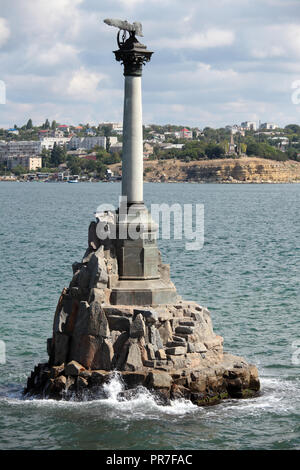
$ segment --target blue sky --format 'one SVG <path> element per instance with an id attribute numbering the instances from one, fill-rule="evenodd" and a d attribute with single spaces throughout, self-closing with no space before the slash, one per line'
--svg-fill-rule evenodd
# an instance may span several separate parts
<path id="1" fill-rule="evenodd" d="M 0 127 L 20 125 L 32 118 L 35 124 L 41 124 L 46 118 L 63 123 L 76 124 L 83 122 L 122 121 L 123 78 L 121 65 L 114 60 L 112 52 L 116 47 L 116 30 L 104 24 L 103 19 L 108 17 L 142 21 L 144 33 L 143 41 L 154 53 L 151 62 L 144 67 L 143 84 L 143 115 L 145 123 L 173 124 L 219 127 L 248 120 L 276 122 L 280 125 L 299 123 L 300 106 L 292 103 L 292 83 L 300 79 L 300 0 L 294 0 L 176 0 L 0 0 L 0 79 L 6 83 L 7 103 L 0 105 Z"/>

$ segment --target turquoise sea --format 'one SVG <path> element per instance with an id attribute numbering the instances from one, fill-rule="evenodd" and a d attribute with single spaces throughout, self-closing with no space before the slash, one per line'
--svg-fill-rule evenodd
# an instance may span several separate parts
<path id="1" fill-rule="evenodd" d="M 170 263 L 172 276 L 178 291 L 186 299 L 195 300 L 210 309 L 215 331 L 223 336 L 225 350 L 244 357 L 258 366 L 262 385 L 261 396 L 248 400 L 230 400 L 214 407 L 198 408 L 186 402 L 175 401 L 169 408 L 157 405 L 149 394 L 142 392 L 132 400 L 120 401 L 117 394 L 122 385 L 116 380 L 109 385 L 106 398 L 88 402 L 58 402 L 50 400 L 23 400 L 21 392 L 34 365 L 47 360 L 46 340 L 51 334 L 53 317 L 60 291 L 70 282 L 73 262 L 81 259 L 87 245 L 87 228 L 97 206 L 102 203 L 117 204 L 120 187 L 118 183 L 82 183 L 75 185 L 59 183 L 10 183 L 0 182 L 0 340 L 6 344 L 6 364 L 0 364 L 0 449 L 285 449 L 300 449 L 300 317 L 299 313 L 300 249 L 300 185 L 278 185 L 159 184 L 145 183 L 145 203 L 203 203 L 205 210 L 205 245 L 200 251 L 185 251 L 185 240 L 159 240 L 164 261 Z"/>

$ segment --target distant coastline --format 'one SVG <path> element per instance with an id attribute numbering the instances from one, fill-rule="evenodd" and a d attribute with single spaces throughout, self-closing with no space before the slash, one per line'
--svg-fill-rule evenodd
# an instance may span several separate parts
<path id="1" fill-rule="evenodd" d="M 144 182 L 161 182 L 174 183 L 178 182 L 201 183 L 238 184 L 250 184 L 254 183 L 258 184 L 269 183 L 300 183 L 300 162 L 290 160 L 286 161 L 277 161 L 256 157 L 244 157 L 236 159 L 221 159 L 184 162 L 177 160 L 144 160 Z M 120 181 L 122 166 L 120 162 L 109 166 L 116 178 Z M 0 181 L 7 181 L 16 182 L 21 180 L 20 177 L 1 176 Z M 91 179 L 90 182 L 99 182 L 99 179 Z"/>
<path id="2" fill-rule="evenodd" d="M 243 157 L 236 159 L 221 159 L 184 162 L 177 160 L 162 160 L 144 161 L 144 180 L 147 182 L 184 182 L 207 183 L 235 183 L 239 184 L 244 183 L 300 183 L 300 162 L 290 160 L 286 161 L 277 161 L 256 157 Z M 116 175 L 120 173 L 121 169 L 121 164 L 114 164 L 109 167 Z"/>

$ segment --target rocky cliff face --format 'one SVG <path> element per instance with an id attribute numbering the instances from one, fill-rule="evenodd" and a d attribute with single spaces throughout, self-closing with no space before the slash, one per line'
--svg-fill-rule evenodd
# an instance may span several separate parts
<path id="1" fill-rule="evenodd" d="M 244 183 L 261 183 L 265 182 L 272 183 L 277 183 L 300 182 L 300 162 L 289 161 L 285 162 L 280 162 L 254 157 L 235 159 L 209 160 L 186 163 L 175 160 L 148 161 L 144 162 L 145 170 L 145 180 L 154 182 L 175 181 L 211 182 Z"/>
<path id="2" fill-rule="evenodd" d="M 244 359 L 223 352 L 223 338 L 214 333 L 210 315 L 208 310 L 194 302 L 185 302 L 179 296 L 175 304 L 145 306 L 125 305 L 112 305 L 110 301 L 111 285 L 118 272 L 118 266 L 113 243 L 104 244 L 97 240 L 94 221 L 89 229 L 89 246 L 81 262 L 73 264 L 73 277 L 68 288 L 64 288 L 58 302 L 54 317 L 52 337 L 47 340 L 49 359 L 47 363 L 37 365 L 28 380 L 25 394 L 53 398 L 92 397 L 117 372 L 125 383 L 128 393 L 138 386 L 148 387 L 164 404 L 173 398 L 185 397 L 199 405 L 212 404 L 229 397 L 241 398 L 255 395 L 259 389 L 258 373 L 256 367 L 247 363 Z"/>

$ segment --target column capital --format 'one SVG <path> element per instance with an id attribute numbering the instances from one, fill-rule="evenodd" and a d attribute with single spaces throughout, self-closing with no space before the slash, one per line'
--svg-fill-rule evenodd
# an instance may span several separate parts
<path id="1" fill-rule="evenodd" d="M 118 42 L 120 49 L 114 52 L 117 61 L 121 62 L 124 66 L 124 76 L 142 76 L 142 68 L 146 63 L 150 61 L 153 52 L 149 51 L 146 46 L 140 43 L 136 38 L 134 34 L 131 34 L 129 38 L 123 43 Z"/>

